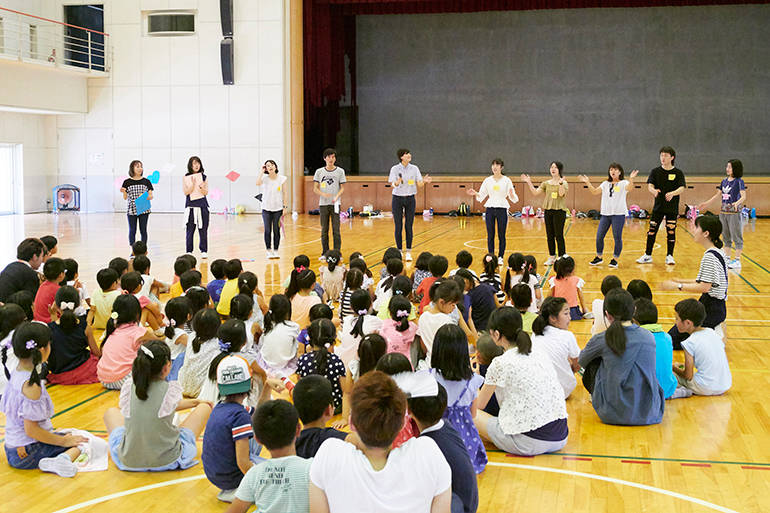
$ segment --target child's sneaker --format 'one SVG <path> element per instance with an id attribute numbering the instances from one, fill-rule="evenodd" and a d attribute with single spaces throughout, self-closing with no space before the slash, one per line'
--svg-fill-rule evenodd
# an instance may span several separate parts
<path id="1" fill-rule="evenodd" d="M 411 262 L 412 260 L 412 256 L 410 252 L 408 251 L 404 253 L 404 261 L 407 262 Z"/>
<path id="2" fill-rule="evenodd" d="M 206 252 L 202 252 L 201 255 L 201 259 L 207 259 L 207 254 Z"/>
<path id="3" fill-rule="evenodd" d="M 587 312 L 583 315 L 583 319 L 594 319 L 594 317 L 595 317 L 593 312 Z"/>
<path id="4" fill-rule="evenodd" d="M 603 260 L 601 257 L 597 256 L 590 262 L 589 261 L 589 265 L 594 266 L 598 265 L 603 264 Z"/>
<path id="5" fill-rule="evenodd" d="M 740 269 L 742 266 L 740 259 L 734 259 L 728 264 L 728 268 L 733 269 Z"/>
<path id="6" fill-rule="evenodd" d="M 675 261 L 673 256 L 671 255 L 667 255 L 665 260 L 665 264 L 668 265 L 675 265 Z"/>
<path id="7" fill-rule="evenodd" d="M 45 472 L 54 473 L 62 477 L 70 478 L 75 476 L 78 471 L 77 465 L 71 461 L 68 455 L 63 453 L 53 458 L 44 458 L 39 461 L 39 469 Z"/>
<path id="8" fill-rule="evenodd" d="M 237 488 L 230 490 L 224 490 L 220 491 L 217 495 L 217 499 L 223 502 L 232 503 L 235 498 L 235 495 L 237 491 Z"/>
<path id="9" fill-rule="evenodd" d="M 498 257 L 498 267 L 502 267 L 504 264 L 504 262 L 503 257 Z"/>
<path id="10" fill-rule="evenodd" d="M 644 264 L 652 263 L 653 261 L 652 256 L 646 254 L 636 260 L 637 263 Z"/>
<path id="11" fill-rule="evenodd" d="M 608 267 L 614 269 L 618 267 L 618 263 L 616 259 L 613 258 L 610 262 Z"/>
<path id="12" fill-rule="evenodd" d="M 543 265 L 547 267 L 553 265 L 556 259 L 554 256 L 550 256 L 544 263 Z"/>

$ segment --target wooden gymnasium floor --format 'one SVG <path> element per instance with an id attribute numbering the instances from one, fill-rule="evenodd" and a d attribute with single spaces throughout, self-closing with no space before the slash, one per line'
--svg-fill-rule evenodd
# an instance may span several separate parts
<path id="1" fill-rule="evenodd" d="M 482 511 L 730 511 L 770 511 L 770 333 L 770 314 L 764 306 L 770 299 L 770 244 L 761 241 L 770 234 L 770 222 L 758 219 L 745 227 L 746 250 L 742 273 L 730 272 L 727 352 L 733 375 L 733 388 L 723 397 L 681 399 L 667 402 L 662 424 L 648 427 L 618 427 L 601 424 L 580 384 L 568 401 L 570 437 L 567 446 L 559 453 L 531 458 L 512 457 L 490 449 L 490 464 L 479 478 Z M 0 466 L 0 511 L 21 512 L 106 511 L 139 513 L 153 511 L 223 511 L 227 506 L 216 499 L 216 489 L 205 479 L 201 465 L 177 473 L 121 473 L 111 463 L 108 472 L 82 474 L 69 480 L 35 471 L 14 471 L 3 462 Z M 52 215 L 0 217 L 0 263 L 13 260 L 16 243 L 26 236 L 57 235 L 60 256 L 78 259 L 81 276 L 92 291 L 96 286 L 95 273 L 116 255 L 129 256 L 124 214 Z M 272 295 L 291 270 L 291 258 L 297 253 L 308 253 L 315 268 L 320 250 L 318 219 L 303 214 L 296 222 L 288 219 L 280 260 L 265 260 L 260 216 L 225 217 L 215 214 L 211 222 L 209 259 L 237 257 L 250 260 L 243 267 L 258 274 L 262 291 Z M 660 291 L 657 284 L 668 277 L 695 277 L 702 251 L 692 240 L 684 220 L 679 223 L 675 266 L 663 266 L 663 249 L 654 251 L 655 264 L 642 266 L 633 261 L 643 253 L 646 222 L 630 220 L 626 224 L 624 252 L 616 273 L 624 283 L 639 277 L 651 283 L 664 326 L 672 322 L 674 304 L 686 294 Z M 430 220 L 415 220 L 414 258 L 422 250 L 445 254 L 452 263 L 457 250 L 469 249 L 478 263 L 485 252 L 485 229 L 481 218 L 459 219 L 438 216 Z M 55 426 L 84 428 L 105 437 L 102 415 L 107 407 L 117 405 L 118 394 L 93 385 L 49 388 L 56 407 Z M 149 225 L 152 274 L 170 281 L 173 259 L 184 252 L 183 215 L 152 214 Z M 392 220 L 356 220 L 342 225 L 344 259 L 354 250 L 360 251 L 377 274 L 382 252 L 392 244 Z M 593 256 L 596 221 L 567 219 L 567 251 L 577 259 L 577 274 L 586 279 L 586 303 L 599 296 L 600 281 L 610 270 L 605 266 L 591 268 L 586 264 Z M 508 250 L 534 254 L 541 264 L 541 274 L 553 272 L 542 265 L 546 257 L 545 231 L 541 220 L 514 220 L 508 227 Z M 581 346 L 589 340 L 590 320 L 571 324 Z M 206 264 L 198 266 L 207 279 Z M 608 236 L 608 254 L 613 245 Z"/>

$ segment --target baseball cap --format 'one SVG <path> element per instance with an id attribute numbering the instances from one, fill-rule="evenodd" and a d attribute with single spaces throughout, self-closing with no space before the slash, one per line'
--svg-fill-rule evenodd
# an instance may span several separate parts
<path id="1" fill-rule="evenodd" d="M 217 368 L 217 383 L 220 394 L 224 396 L 247 392 L 251 389 L 251 370 L 248 363 L 243 357 L 231 355 L 222 359 Z"/>

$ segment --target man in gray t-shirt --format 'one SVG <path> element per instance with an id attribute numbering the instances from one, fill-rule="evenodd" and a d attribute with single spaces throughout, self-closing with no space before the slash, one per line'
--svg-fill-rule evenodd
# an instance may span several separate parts
<path id="1" fill-rule="evenodd" d="M 341 245 L 339 209 L 335 205 L 344 191 L 343 183 L 346 183 L 345 173 L 343 169 L 335 165 L 336 159 L 336 150 L 327 148 L 324 152 L 325 167 L 317 169 L 314 175 L 314 192 L 319 195 L 319 209 L 321 220 L 321 238 L 323 255 L 318 259 L 324 262 L 326 253 L 329 249 L 329 221 L 331 220 L 334 250 L 341 251 Z"/>

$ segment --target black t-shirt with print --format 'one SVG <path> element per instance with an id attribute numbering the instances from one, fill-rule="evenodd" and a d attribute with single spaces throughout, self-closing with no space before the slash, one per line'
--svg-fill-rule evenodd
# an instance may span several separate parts
<path id="1" fill-rule="evenodd" d="M 671 201 L 666 201 L 664 194 L 686 186 L 684 174 L 681 170 L 675 167 L 670 170 L 664 170 L 660 165 L 651 171 L 647 183 L 652 185 L 660 191 L 655 200 L 653 211 L 668 213 L 679 213 L 679 200 L 680 196 L 674 196 Z"/>
<path id="2" fill-rule="evenodd" d="M 127 191 L 127 213 L 130 215 L 137 215 L 137 212 L 135 203 L 136 199 L 146 192 L 153 190 L 153 186 L 149 179 L 143 177 L 142 179 L 136 180 L 128 178 L 123 182 L 122 187 Z M 148 214 L 152 211 L 148 210 L 142 214 Z"/>

